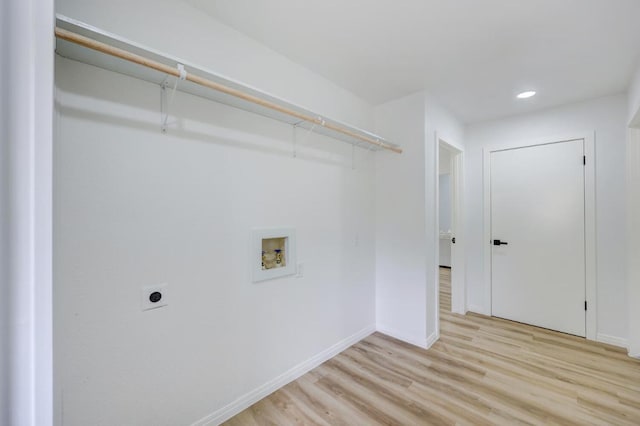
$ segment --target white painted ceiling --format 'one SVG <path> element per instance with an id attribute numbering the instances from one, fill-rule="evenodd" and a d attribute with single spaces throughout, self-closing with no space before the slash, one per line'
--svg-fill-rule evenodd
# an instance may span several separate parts
<path id="1" fill-rule="evenodd" d="M 375 105 L 425 89 L 465 122 L 471 123 L 625 91 L 640 57 L 640 0 L 247 0 L 188 0 L 191 4 L 315 72 L 329 79 Z M 538 96 L 527 100 L 515 100 L 516 93 L 529 89 L 537 90 Z"/>

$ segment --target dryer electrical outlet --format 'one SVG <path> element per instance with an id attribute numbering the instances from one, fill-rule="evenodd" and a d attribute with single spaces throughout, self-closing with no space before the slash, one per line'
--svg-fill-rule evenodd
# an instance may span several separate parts
<path id="1" fill-rule="evenodd" d="M 147 286 L 142 288 L 141 295 L 141 309 L 144 311 L 158 308 L 162 307 L 167 306 L 168 302 L 168 284 L 159 284 L 161 285 Z"/>

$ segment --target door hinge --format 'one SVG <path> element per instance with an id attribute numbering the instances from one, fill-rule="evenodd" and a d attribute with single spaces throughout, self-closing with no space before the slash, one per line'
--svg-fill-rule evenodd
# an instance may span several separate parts
<path id="1" fill-rule="evenodd" d="M 583 165 L 586 165 L 586 156 L 583 156 Z"/>
<path id="2" fill-rule="evenodd" d="M 584 308 L 586 312 L 587 310 L 587 301 L 584 302 Z"/>

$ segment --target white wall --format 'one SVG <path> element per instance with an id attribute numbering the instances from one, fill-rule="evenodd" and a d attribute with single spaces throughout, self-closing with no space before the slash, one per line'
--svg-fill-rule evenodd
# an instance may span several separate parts
<path id="1" fill-rule="evenodd" d="M 0 49 L 2 53 L 0 93 L 0 332 L 0 425 L 51 425 L 52 391 L 51 208 L 52 126 L 53 100 L 53 1 L 9 0 L 0 4 Z"/>
<path id="2" fill-rule="evenodd" d="M 298 145 L 298 158 L 292 158 L 291 126 L 178 92 L 173 103 L 170 132 L 161 135 L 158 86 L 60 58 L 56 65 L 57 104 L 54 197 L 56 423 L 68 425 L 101 424 L 189 424 L 210 415 L 218 420 L 277 384 L 296 367 L 316 356 L 317 361 L 334 349 L 369 334 L 375 326 L 375 193 L 374 156 L 400 158 L 396 155 L 356 150 L 356 170 L 352 170 L 351 146 L 312 134 Z M 361 100 L 187 6 L 174 2 L 100 2 L 60 1 L 58 11 L 246 81 L 341 120 L 367 127 L 372 121 L 372 109 Z M 297 229 L 298 260 L 304 263 L 304 275 L 252 284 L 249 260 L 252 227 L 289 226 Z M 140 287 L 161 283 L 169 283 L 169 306 L 143 313 L 140 309 Z"/>
<path id="3" fill-rule="evenodd" d="M 625 95 L 617 95 L 574 104 L 530 114 L 468 126 L 465 141 L 467 159 L 466 163 L 467 235 L 467 283 L 469 310 L 489 314 L 489 307 L 484 305 L 484 291 L 491 284 L 484 281 L 484 262 L 482 149 L 487 146 L 493 146 L 509 142 L 595 131 L 596 145 L 596 159 L 597 273 L 598 335 L 603 339 L 620 342 L 627 341 L 626 237 L 623 228 L 625 221 L 625 121 L 627 114 L 627 99 Z"/>
<path id="4" fill-rule="evenodd" d="M 373 330 L 375 320 L 374 303 L 374 178 L 372 153 L 357 151 L 356 170 L 351 169 L 350 146 L 322 139 L 323 148 L 298 147 L 298 159 L 291 158 L 291 127 L 201 99 L 178 94 L 173 105 L 181 127 L 162 136 L 158 126 L 157 86 L 61 59 L 57 66 L 59 115 L 55 163 L 55 328 L 58 413 L 66 424 L 188 424 L 218 410 L 348 337 Z M 304 276 L 252 284 L 249 264 L 251 227 L 291 226 L 297 229 L 298 259 L 304 263 Z M 168 282 L 170 294 L 169 307 L 141 313 L 140 287 Z"/>
<path id="5" fill-rule="evenodd" d="M 11 403 L 11 362 L 8 355 L 11 342 L 11 329 L 9 325 L 10 298 L 0 298 L 0 424 L 9 424 L 10 419 L 9 415 Z M 0 291 L 4 294 L 11 292 L 9 283 L 10 275 L 8 266 L 10 265 L 9 254 L 11 247 L 9 240 L 10 224 L 4 214 L 0 218 Z M 8 143 L 0 143 L 0 212 L 6 212 L 11 199 L 11 188 L 9 184 L 9 169 L 10 165 Z M 8 119 L 7 112 L 10 106 L 10 101 L 8 95 L 9 85 L 6 78 L 1 78 L 0 83 L 0 140 L 8 141 Z M 7 52 L 11 44 L 9 40 L 8 7 L 10 2 L 0 2 L 0 51 Z M 1 55 L 0 60 L 0 68 L 3 74 L 9 65 L 9 55 Z"/>
<path id="6" fill-rule="evenodd" d="M 640 257 L 640 128 L 628 128 L 627 155 L 627 178 L 628 192 L 627 207 L 628 221 L 627 225 L 628 235 L 628 281 L 629 337 L 629 355 L 640 358 L 640 311 L 638 307 L 640 303 L 640 265 L 638 261 Z"/>
<path id="7" fill-rule="evenodd" d="M 403 340 L 421 346 L 430 346 L 437 337 L 437 296 L 439 232 L 437 228 L 437 164 L 439 152 L 439 140 L 443 140 L 460 149 L 463 147 L 464 126 L 434 99 L 426 93 L 418 93 L 377 107 L 375 118 L 377 131 L 392 138 L 402 145 L 405 151 L 400 158 L 390 157 L 378 157 L 376 161 L 376 309 L 378 329 Z"/>
<path id="8" fill-rule="evenodd" d="M 628 270 L 629 300 L 628 304 L 629 312 L 629 352 L 631 356 L 640 357 L 640 312 L 637 308 L 640 304 L 640 265 L 637 261 L 640 257 L 640 67 L 639 67 L 631 84 L 628 95 L 628 122 L 631 127 L 628 131 L 627 150 L 627 186 L 628 192 L 627 199 L 628 207 L 627 212 L 628 218 Z"/>
<path id="9" fill-rule="evenodd" d="M 466 146 L 464 125 L 435 99 L 427 94 L 426 100 L 425 141 L 426 146 L 425 155 L 426 198 L 427 202 L 426 214 L 427 248 L 427 308 L 428 312 L 427 323 L 427 332 L 429 336 L 437 337 L 439 333 L 437 317 L 439 312 L 438 301 L 439 262 L 439 231 L 437 223 L 437 200 L 438 194 L 437 185 L 438 179 L 436 162 L 439 158 L 439 142 L 443 141 L 463 152 Z M 466 276 L 464 265 L 453 265 L 456 269 L 455 273 L 462 277 Z M 462 297 L 452 288 L 452 303 L 456 304 L 458 299 Z M 462 231 L 455 236 L 459 240 L 465 239 Z M 460 245 L 456 248 L 460 251 Z"/>
<path id="10" fill-rule="evenodd" d="M 630 86 L 628 93 L 628 123 L 631 124 L 631 122 L 635 120 L 634 126 L 640 127 L 640 65 L 635 73 Z"/>
<path id="11" fill-rule="evenodd" d="M 404 152 L 400 155 L 376 157 L 376 265 L 376 321 L 378 330 L 403 340 L 423 347 L 427 346 L 427 311 L 426 276 L 427 248 L 425 214 L 425 134 L 424 130 L 425 110 L 425 98 L 422 92 L 378 106 L 375 111 L 376 131 L 402 145 Z"/>

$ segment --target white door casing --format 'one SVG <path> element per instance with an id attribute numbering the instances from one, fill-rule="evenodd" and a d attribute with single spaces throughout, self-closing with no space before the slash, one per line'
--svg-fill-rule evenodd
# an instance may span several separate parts
<path id="1" fill-rule="evenodd" d="M 584 140 L 576 140 L 491 152 L 491 218 L 492 240 L 503 240 L 502 245 L 492 245 L 492 315 L 585 337 L 585 238 L 584 215 Z"/>

